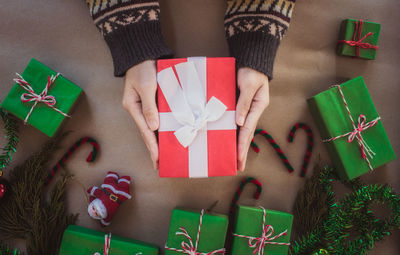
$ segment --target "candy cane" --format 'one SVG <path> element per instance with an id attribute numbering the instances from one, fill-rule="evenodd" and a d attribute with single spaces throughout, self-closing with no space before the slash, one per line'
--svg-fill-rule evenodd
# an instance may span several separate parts
<path id="1" fill-rule="evenodd" d="M 307 138 L 308 138 L 306 151 L 304 156 L 303 163 L 301 167 L 300 176 L 305 177 L 307 170 L 308 165 L 312 154 L 313 144 L 313 134 L 311 128 L 307 125 L 303 123 L 296 123 L 292 128 L 289 133 L 288 140 L 289 142 L 293 142 L 294 136 L 296 131 L 300 128 L 305 130 L 307 134 Z M 289 172 L 289 173 L 293 172 L 294 168 L 290 163 L 280 147 L 276 142 L 271 135 L 264 130 L 260 129 L 255 130 L 255 135 L 259 134 L 265 137 L 267 140 L 275 150 L 278 155 Z M 258 146 L 253 139 L 251 143 L 252 148 L 257 154 L 260 150 Z"/>
<path id="2" fill-rule="evenodd" d="M 254 199 L 258 200 L 262 191 L 262 185 L 260 181 L 252 177 L 248 177 L 244 179 L 243 179 L 239 186 L 240 187 L 238 187 L 230 206 L 230 216 L 233 216 L 235 209 L 236 209 L 238 200 L 239 200 L 245 186 L 249 183 L 252 183 L 257 186 L 255 187 L 257 188 L 254 194 Z"/>
<path id="3" fill-rule="evenodd" d="M 255 131 L 255 135 L 259 134 L 266 138 L 266 139 L 275 150 L 278 155 L 281 159 L 283 163 L 289 172 L 290 173 L 294 171 L 294 169 L 290 163 L 280 147 L 276 142 L 271 135 L 264 130 L 260 129 L 258 129 Z M 257 153 L 259 153 L 260 150 L 258 146 L 254 141 L 254 138 L 251 142 L 251 146 L 253 150 Z"/>
<path id="4" fill-rule="evenodd" d="M 48 185 L 54 177 L 57 171 L 60 167 L 64 165 L 67 160 L 80 146 L 86 143 L 90 143 L 92 146 L 92 150 L 88 156 L 86 160 L 88 162 L 92 162 L 95 160 L 99 150 L 99 145 L 96 140 L 90 137 L 84 137 L 80 139 L 72 146 L 70 148 L 50 171 L 46 181 Z"/>
<path id="5" fill-rule="evenodd" d="M 307 143 L 306 150 L 301 168 L 300 176 L 303 177 L 305 176 L 307 172 L 307 168 L 312 154 L 314 139 L 313 133 L 311 129 L 307 124 L 301 123 L 296 123 L 292 128 L 289 133 L 288 140 L 289 142 L 293 142 L 294 136 L 298 128 L 304 129 L 307 135 Z"/>

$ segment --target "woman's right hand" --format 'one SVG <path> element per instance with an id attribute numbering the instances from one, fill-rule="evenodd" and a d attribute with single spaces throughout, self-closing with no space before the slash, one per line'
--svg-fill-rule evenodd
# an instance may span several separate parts
<path id="1" fill-rule="evenodd" d="M 125 86 L 122 101 L 123 107 L 127 110 L 134 120 L 150 153 L 150 154 L 154 169 L 158 169 L 158 160 L 159 156 L 157 139 L 154 132 L 159 128 L 159 117 L 156 102 L 157 81 L 156 74 L 157 76 L 156 63 L 154 60 L 147 60 L 132 67 L 126 72 L 125 79 Z"/>

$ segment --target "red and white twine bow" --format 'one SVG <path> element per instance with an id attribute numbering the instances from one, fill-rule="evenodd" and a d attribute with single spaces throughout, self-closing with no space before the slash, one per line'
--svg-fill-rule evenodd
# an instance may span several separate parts
<path id="1" fill-rule="evenodd" d="M 103 251 L 103 255 L 109 255 L 110 246 L 111 240 L 111 233 L 105 235 L 105 241 Z M 96 252 L 92 255 L 102 255 L 98 252 Z M 137 253 L 134 255 L 142 255 L 142 253 Z"/>
<path id="2" fill-rule="evenodd" d="M 360 57 L 360 48 L 367 49 L 372 49 L 376 50 L 380 47 L 373 45 L 369 43 L 363 42 L 364 40 L 373 34 L 372 32 L 368 32 L 365 36 L 361 38 L 362 28 L 363 24 L 363 20 L 360 19 L 359 21 L 355 21 L 355 28 L 352 40 L 338 40 L 338 43 L 342 43 L 347 44 L 351 46 L 355 46 L 356 48 L 356 57 Z"/>
<path id="3" fill-rule="evenodd" d="M 355 139 L 356 139 L 361 149 L 361 154 L 362 158 L 366 161 L 371 171 L 374 170 L 368 158 L 369 157 L 372 159 L 375 154 L 365 141 L 361 133 L 367 129 L 377 124 L 377 123 L 382 118 L 378 117 L 371 121 L 366 123 L 366 116 L 362 114 L 358 117 L 357 127 L 353 119 L 347 103 L 343 93 L 341 89 L 340 85 L 335 85 L 338 89 L 340 93 L 353 127 L 353 131 L 338 136 L 323 140 L 323 142 L 329 142 L 348 136 L 347 140 L 349 144 Z"/>
<path id="4" fill-rule="evenodd" d="M 274 230 L 272 225 L 266 225 L 265 220 L 266 216 L 266 212 L 265 208 L 264 208 L 260 206 L 260 207 L 263 211 L 263 216 L 262 233 L 260 237 L 255 237 L 233 233 L 233 235 L 239 237 L 248 239 L 248 245 L 249 247 L 254 249 L 253 254 L 256 255 L 263 255 L 264 253 L 265 245 L 269 244 L 272 245 L 284 245 L 289 246 L 290 244 L 291 243 L 279 242 L 272 241 L 286 235 L 287 235 L 287 230 L 284 231 L 274 236 L 273 237 Z"/>
<path id="5" fill-rule="evenodd" d="M 63 112 L 57 108 L 55 107 L 56 101 L 55 97 L 48 94 L 49 87 L 53 84 L 56 79 L 60 74 L 60 73 L 55 74 L 57 75 L 48 76 L 47 79 L 47 83 L 43 91 L 39 94 L 35 93 L 35 92 L 31 86 L 20 74 L 16 73 L 17 77 L 13 80 L 24 89 L 28 92 L 21 95 L 21 102 L 26 103 L 30 102 L 34 102 L 34 103 L 31 108 L 24 121 L 25 125 L 26 124 L 28 120 L 34 109 L 39 102 L 41 102 L 45 104 L 54 110 L 67 117 L 71 117 L 69 115 Z"/>
<path id="6" fill-rule="evenodd" d="M 176 232 L 176 235 L 181 235 L 185 237 L 188 241 L 189 242 L 182 241 L 181 246 L 182 249 L 172 248 L 171 248 L 166 245 L 165 244 L 165 249 L 190 255 L 208 255 L 221 254 L 225 254 L 225 249 L 223 248 L 213 251 L 206 253 L 197 252 L 200 235 L 202 223 L 202 221 L 204 213 L 204 208 L 201 212 L 199 225 L 197 233 L 197 236 L 196 241 L 194 246 L 193 241 L 193 240 L 184 227 L 180 227 L 179 230 L 181 231 Z"/>

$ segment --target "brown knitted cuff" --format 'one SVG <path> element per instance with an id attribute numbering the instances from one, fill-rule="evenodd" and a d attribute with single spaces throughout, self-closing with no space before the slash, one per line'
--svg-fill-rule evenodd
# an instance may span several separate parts
<path id="1" fill-rule="evenodd" d="M 229 47 L 230 55 L 236 58 L 236 62 L 237 68 L 244 67 L 249 67 L 261 72 L 267 75 L 270 81 L 272 78 L 273 70 L 273 66 L 276 54 L 278 48 L 280 43 L 280 39 L 270 34 L 260 31 L 256 31 L 254 32 L 247 32 L 239 33 L 227 39 Z"/>
<path id="2" fill-rule="evenodd" d="M 147 22 L 130 24 L 126 26 L 122 26 L 115 30 L 111 33 L 104 36 L 105 40 L 110 48 L 114 64 L 114 76 L 124 76 L 125 72 L 131 67 L 146 60 L 155 59 L 172 56 L 172 52 L 166 45 L 162 35 L 159 20 Z"/>

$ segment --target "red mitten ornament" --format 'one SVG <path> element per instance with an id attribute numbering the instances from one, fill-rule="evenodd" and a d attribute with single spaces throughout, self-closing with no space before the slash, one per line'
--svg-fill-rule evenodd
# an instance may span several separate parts
<path id="1" fill-rule="evenodd" d="M 97 220 L 99 220 L 102 227 L 108 226 L 119 207 L 125 200 L 131 199 L 130 188 L 130 176 L 124 176 L 120 177 L 117 173 L 109 171 L 107 174 L 102 185 L 99 187 L 94 186 L 88 189 L 87 191 L 90 196 L 90 203 L 88 207 L 88 212 L 91 217 Z"/>

